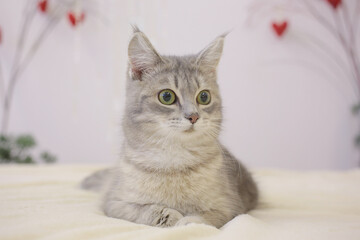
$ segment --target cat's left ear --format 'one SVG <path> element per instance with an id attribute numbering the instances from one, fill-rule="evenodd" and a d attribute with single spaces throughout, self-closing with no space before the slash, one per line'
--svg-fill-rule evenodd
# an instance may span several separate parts
<path id="1" fill-rule="evenodd" d="M 199 53 L 196 59 L 196 64 L 201 68 L 207 71 L 215 71 L 220 60 L 223 51 L 224 41 L 225 38 L 227 34 L 222 34 L 224 35 L 219 36 L 204 49 Z"/>
<path id="2" fill-rule="evenodd" d="M 135 25 L 133 28 L 134 32 L 133 36 L 129 43 L 128 50 L 128 54 L 131 72 L 132 72 L 132 78 L 136 80 L 141 80 L 143 73 L 144 73 L 152 69 L 159 63 L 163 62 L 161 57 L 154 48 L 149 40 L 144 33 L 139 30 Z"/>

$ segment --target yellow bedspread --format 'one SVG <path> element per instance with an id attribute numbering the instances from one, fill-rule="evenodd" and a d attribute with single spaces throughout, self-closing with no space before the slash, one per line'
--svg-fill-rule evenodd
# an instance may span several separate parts
<path id="1" fill-rule="evenodd" d="M 292 239 L 360 240 L 360 170 L 341 172 L 318 171 L 302 172 L 279 170 L 260 170 L 254 171 L 255 178 L 259 185 L 261 195 L 259 208 L 247 214 L 238 216 L 220 230 L 206 225 L 194 224 L 166 229 L 146 226 L 107 217 L 99 210 L 99 196 L 95 193 L 79 189 L 79 182 L 87 175 L 102 167 L 90 165 L 17 166 L 3 165 L 0 169 L 0 240 L 14 239 L 29 240 L 33 239 L 46 240 L 87 240 L 98 239 L 102 240 L 123 239 L 182 239 L 239 239 L 243 240 L 252 239 Z"/>

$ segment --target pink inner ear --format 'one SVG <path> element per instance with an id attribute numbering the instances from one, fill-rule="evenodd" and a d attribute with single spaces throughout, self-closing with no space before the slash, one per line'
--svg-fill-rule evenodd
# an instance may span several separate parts
<path id="1" fill-rule="evenodd" d="M 140 70 L 132 69 L 133 78 L 140 80 L 141 80 L 142 72 Z"/>
<path id="2" fill-rule="evenodd" d="M 142 69 L 134 67 L 134 64 L 131 64 L 131 70 L 133 78 L 137 80 L 141 80 L 142 75 L 143 71 Z"/>

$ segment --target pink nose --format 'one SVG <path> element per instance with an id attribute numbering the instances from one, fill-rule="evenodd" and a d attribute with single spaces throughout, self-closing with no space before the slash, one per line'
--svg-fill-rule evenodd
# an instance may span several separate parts
<path id="1" fill-rule="evenodd" d="M 185 117 L 193 124 L 196 123 L 199 118 L 199 115 L 195 113 L 196 114 L 192 114 L 188 116 Z"/>

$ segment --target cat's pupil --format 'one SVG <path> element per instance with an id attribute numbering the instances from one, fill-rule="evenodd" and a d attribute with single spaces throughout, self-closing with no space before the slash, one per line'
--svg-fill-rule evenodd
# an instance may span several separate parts
<path id="1" fill-rule="evenodd" d="M 170 92 L 164 92 L 162 98 L 163 96 L 163 100 L 167 102 L 169 102 L 170 101 L 172 97 Z"/>
<path id="2" fill-rule="evenodd" d="M 200 96 L 200 98 L 202 102 L 206 102 L 208 98 L 208 94 L 206 92 L 202 92 Z"/>

